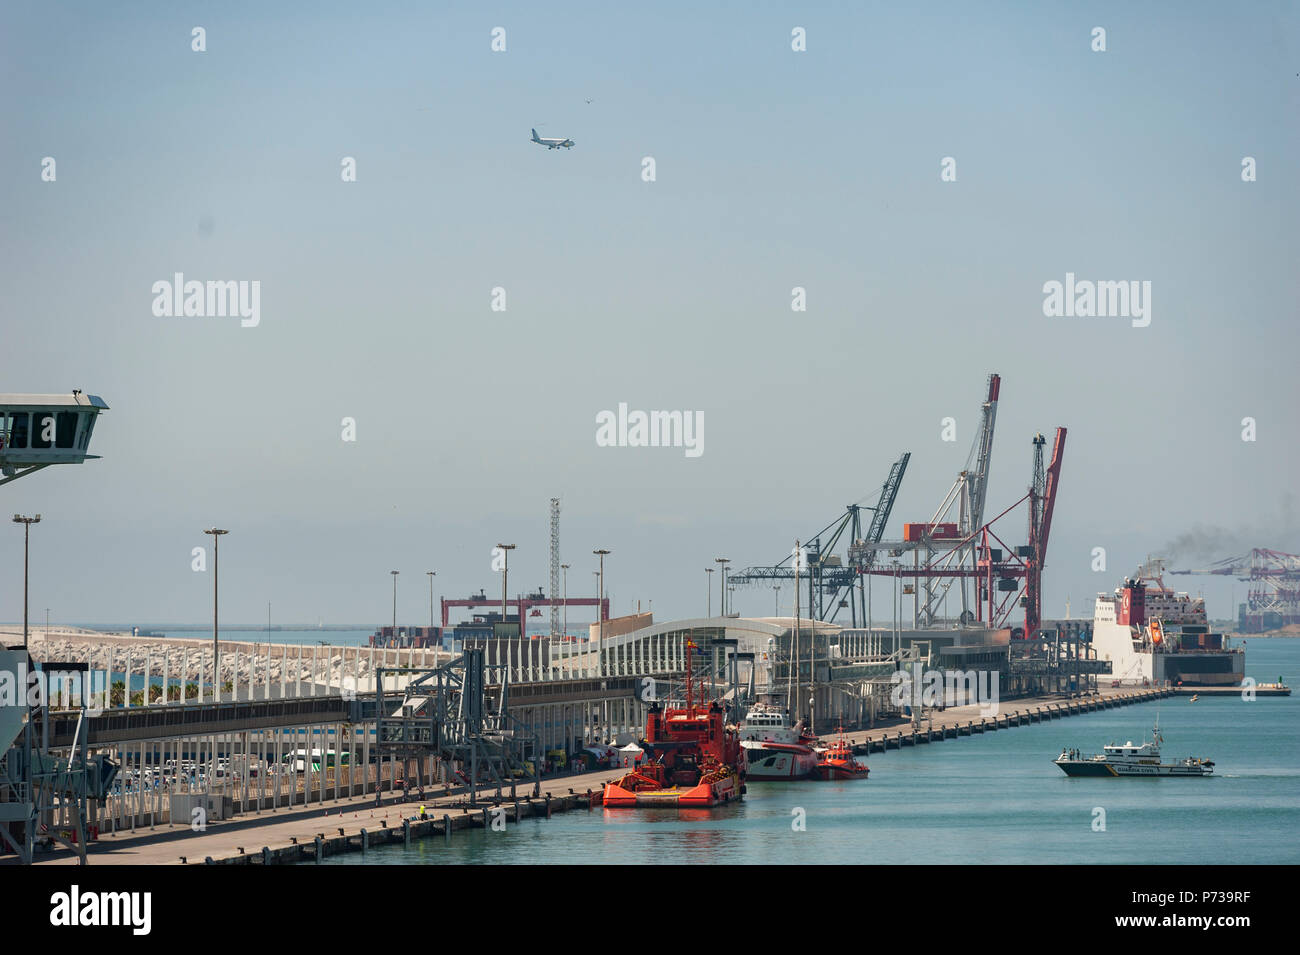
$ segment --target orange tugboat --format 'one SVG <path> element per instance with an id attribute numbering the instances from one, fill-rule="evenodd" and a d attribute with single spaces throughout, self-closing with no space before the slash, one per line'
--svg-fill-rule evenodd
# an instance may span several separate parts
<path id="1" fill-rule="evenodd" d="M 603 798 L 605 807 L 709 808 L 741 799 L 744 793 L 742 777 L 743 753 L 737 732 L 725 725 L 725 713 L 717 702 L 697 705 L 693 700 L 690 658 L 695 645 L 688 640 L 686 662 L 686 706 L 682 709 L 652 707 L 648 713 L 645 739 L 638 744 L 645 750 L 645 759 L 617 781 L 606 783 Z"/>
<path id="2" fill-rule="evenodd" d="M 848 741 L 841 728 L 839 735 L 829 748 L 823 752 L 817 767 L 818 778 L 825 780 L 833 780 L 867 778 L 870 769 L 864 764 L 858 762 Z"/>

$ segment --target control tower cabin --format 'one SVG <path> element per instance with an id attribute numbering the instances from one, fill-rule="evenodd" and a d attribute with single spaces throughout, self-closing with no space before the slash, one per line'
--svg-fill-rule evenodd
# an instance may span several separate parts
<path id="1" fill-rule="evenodd" d="M 54 464 L 77 464 L 100 456 L 87 453 L 97 416 L 109 408 L 102 398 L 75 390 L 69 394 L 0 394 L 0 485 Z"/>

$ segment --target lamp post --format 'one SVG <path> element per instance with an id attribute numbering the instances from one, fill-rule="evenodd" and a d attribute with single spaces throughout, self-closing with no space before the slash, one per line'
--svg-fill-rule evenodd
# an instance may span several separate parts
<path id="1" fill-rule="evenodd" d="M 568 636 L 567 631 L 567 571 L 571 565 L 565 564 L 561 564 L 563 576 L 563 619 L 564 633 L 566 640 Z"/>
<path id="2" fill-rule="evenodd" d="M 33 517 L 25 517 L 16 513 L 13 517 L 13 522 L 24 524 L 24 600 L 23 623 L 23 646 L 25 651 L 28 646 L 28 598 L 29 576 L 29 538 L 30 526 L 35 523 L 40 523 L 41 515 L 37 514 Z"/>
<path id="3" fill-rule="evenodd" d="M 396 597 L 397 579 L 399 571 L 393 570 L 389 572 L 392 576 L 393 586 L 392 619 L 392 626 L 393 630 L 392 637 L 395 642 L 396 638 L 396 605 L 397 601 Z"/>
<path id="4" fill-rule="evenodd" d="M 711 576 L 714 572 L 714 568 L 705 567 L 705 571 L 707 575 L 706 579 L 708 583 L 707 617 L 711 617 L 711 585 L 712 578 Z"/>
<path id="5" fill-rule="evenodd" d="M 895 580 L 893 587 L 893 607 L 891 624 L 894 640 L 894 650 L 898 651 L 900 647 L 899 623 L 901 614 L 901 597 L 899 591 L 900 587 L 899 564 L 896 560 L 893 564 Z"/>
<path id="6" fill-rule="evenodd" d="M 213 560 L 213 638 L 214 660 L 213 678 L 214 682 L 214 702 L 220 702 L 221 686 L 219 664 L 219 629 L 218 600 L 219 592 L 218 588 L 219 562 L 219 537 L 228 533 L 227 530 L 213 527 L 202 532 L 212 536 L 214 549 Z M 130 689 L 128 685 L 124 692 L 129 700 Z M 146 700 L 148 690 L 146 685 Z"/>
<path id="7" fill-rule="evenodd" d="M 720 593 L 721 615 L 726 617 L 727 611 L 726 584 L 726 578 L 727 566 L 730 562 L 728 558 L 723 557 L 715 558 L 715 562 L 721 565 L 722 578 L 721 579 Z"/>
<path id="8" fill-rule="evenodd" d="M 599 557 L 600 566 L 598 576 L 597 610 L 598 614 L 598 638 L 596 652 L 596 661 L 598 672 L 601 665 L 600 655 L 603 644 L 603 625 L 605 617 L 602 601 L 604 597 L 603 572 L 604 557 L 612 552 L 606 549 L 593 550 L 593 554 Z"/>
<path id="9" fill-rule="evenodd" d="M 425 573 L 429 577 L 430 595 L 430 631 L 434 626 L 434 582 L 433 578 L 437 575 L 435 571 L 429 571 Z"/>
<path id="10" fill-rule="evenodd" d="M 780 585 L 773 585 L 774 595 L 774 616 L 779 616 L 779 597 Z"/>
<path id="11" fill-rule="evenodd" d="M 499 543 L 497 546 L 504 554 L 502 594 L 502 624 L 506 624 L 508 617 L 507 606 L 508 562 L 510 550 L 515 549 L 516 545 Z M 524 621 L 520 619 L 520 637 L 522 638 Z"/>

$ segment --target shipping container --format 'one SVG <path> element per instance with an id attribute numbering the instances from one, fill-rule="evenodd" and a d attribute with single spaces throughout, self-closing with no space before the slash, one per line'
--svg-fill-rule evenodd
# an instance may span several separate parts
<path id="1" fill-rule="evenodd" d="M 957 523 L 904 523 L 904 540 L 910 542 L 923 540 L 927 533 L 931 540 L 950 540 L 959 538 L 958 527 Z"/>

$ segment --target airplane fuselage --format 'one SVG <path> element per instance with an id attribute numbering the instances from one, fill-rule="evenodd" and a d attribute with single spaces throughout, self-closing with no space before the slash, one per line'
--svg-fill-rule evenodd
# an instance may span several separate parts
<path id="1" fill-rule="evenodd" d="M 542 138 L 538 137 L 534 128 L 531 141 L 537 144 L 542 145 L 549 149 L 570 148 L 574 147 L 574 142 L 569 139 L 557 139 Z"/>

